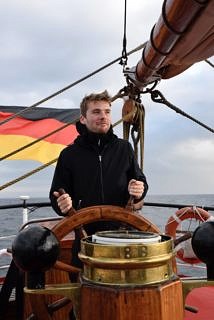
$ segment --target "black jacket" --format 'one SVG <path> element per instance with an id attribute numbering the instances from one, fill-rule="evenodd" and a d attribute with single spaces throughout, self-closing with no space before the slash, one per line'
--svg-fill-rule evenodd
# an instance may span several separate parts
<path id="1" fill-rule="evenodd" d="M 96 205 L 105 205 L 103 204 L 122 206 L 124 207 L 127 203 L 129 198 L 128 187 L 128 183 L 131 178 L 143 181 L 145 186 L 144 197 L 147 191 L 148 187 L 145 177 L 138 165 L 131 144 L 125 140 L 120 139 L 113 133 L 112 128 L 105 134 L 95 134 L 88 131 L 84 125 L 77 123 L 77 129 L 80 134 L 76 139 L 73 144 L 65 148 L 60 154 L 55 171 L 50 192 L 50 198 L 53 208 L 59 215 L 61 214 L 52 191 L 56 191 L 61 187 L 71 196 L 74 208 L 78 209 L 89 206 Z"/>

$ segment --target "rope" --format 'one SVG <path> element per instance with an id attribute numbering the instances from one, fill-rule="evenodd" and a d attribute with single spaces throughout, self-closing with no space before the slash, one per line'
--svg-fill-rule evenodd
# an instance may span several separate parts
<path id="1" fill-rule="evenodd" d="M 0 125 L 1 125 L 8 122 L 13 119 L 26 112 L 55 97 L 58 95 L 62 94 L 65 91 L 84 81 L 89 78 L 98 73 L 109 67 L 117 62 L 121 61 L 121 57 L 118 57 L 105 65 L 99 68 L 85 76 L 61 89 L 50 95 L 45 98 L 42 99 L 28 107 L 27 107 L 19 112 L 9 117 L 0 123 Z M 145 42 L 127 53 L 127 57 L 128 56 L 140 50 L 145 47 L 146 43 L 147 42 Z"/>
<path id="2" fill-rule="evenodd" d="M 142 170 L 143 168 L 144 148 L 144 125 L 145 113 L 144 106 L 137 100 L 133 97 L 134 98 L 130 98 L 134 103 L 132 112 L 128 113 L 127 116 L 127 121 L 123 121 L 123 137 L 125 140 L 129 140 L 130 130 L 131 125 L 132 125 L 131 132 L 131 136 L 133 143 L 134 151 L 136 159 L 138 159 L 138 144 L 140 141 L 140 166 Z M 130 115 L 134 115 L 134 116 L 130 122 Z"/>
<path id="3" fill-rule="evenodd" d="M 133 141 L 135 154 L 135 155 L 138 160 L 138 144 L 140 141 L 140 167 L 143 171 L 144 150 L 144 128 L 145 112 L 144 108 L 142 104 L 137 104 L 137 108 L 136 121 L 132 128 L 131 132 L 131 136 Z M 135 136 L 134 132 L 137 132 L 137 135 Z"/>
<path id="4" fill-rule="evenodd" d="M 214 68 L 214 64 L 210 61 L 207 59 L 203 60 L 210 65 L 210 66 Z"/>
<path id="5" fill-rule="evenodd" d="M 129 119 L 129 117 L 133 115 L 136 111 L 137 110 L 134 110 L 130 112 L 124 116 L 119 120 L 112 125 L 112 127 L 114 127 L 121 123 L 122 122 L 123 122 Z"/>
<path id="6" fill-rule="evenodd" d="M 167 106 L 171 109 L 175 111 L 185 117 L 191 120 L 201 126 L 213 133 L 214 133 L 214 129 L 206 125 L 200 121 L 186 113 L 174 105 L 172 104 L 168 101 L 166 99 L 163 95 L 159 90 L 155 90 L 150 92 L 151 96 L 151 98 L 154 102 L 161 103 L 165 104 Z"/>
<path id="7" fill-rule="evenodd" d="M 123 43 L 123 47 L 121 59 L 119 63 L 125 67 L 127 64 L 127 60 L 128 60 L 126 47 L 127 47 L 126 29 L 126 20 L 127 12 L 126 14 L 127 10 L 127 1 L 125 0 L 124 15 L 124 28 Z"/>
<path id="8" fill-rule="evenodd" d="M 1 187 L 0 185 L 0 191 L 7 188 L 8 187 L 28 177 L 44 169 L 57 161 L 58 158 L 56 158 L 43 165 L 38 167 L 35 169 L 31 171 L 30 171 L 23 175 L 2 185 Z"/>
<path id="9" fill-rule="evenodd" d="M 183 221 L 179 218 L 186 214 L 186 213 L 190 208 L 191 210 L 191 207 L 187 207 L 181 215 L 182 216 L 178 217 L 177 216 L 175 212 L 172 216 L 173 219 L 175 219 L 170 221 L 166 224 L 169 225 L 171 224 L 174 223 L 174 220 L 179 224 Z"/>
<path id="10" fill-rule="evenodd" d="M 206 221 L 202 216 L 198 210 L 197 206 L 195 206 L 193 207 L 194 211 L 194 214 L 195 212 L 197 216 L 198 215 L 200 217 L 201 221 L 204 221 L 202 222 Z"/>

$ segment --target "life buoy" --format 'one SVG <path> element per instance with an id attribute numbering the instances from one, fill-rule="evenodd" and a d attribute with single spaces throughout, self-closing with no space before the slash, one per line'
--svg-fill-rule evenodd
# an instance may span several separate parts
<path id="1" fill-rule="evenodd" d="M 209 213 L 205 210 L 201 208 L 197 207 L 186 207 L 179 209 L 176 213 L 169 218 L 165 227 L 165 232 L 166 234 L 171 236 L 176 239 L 176 231 L 181 222 L 188 219 L 194 219 L 203 222 L 210 218 L 211 217 Z M 176 252 L 176 256 L 183 261 L 190 264 L 196 264 L 201 262 L 196 256 L 188 257 L 186 256 L 183 248 L 181 248 Z"/>

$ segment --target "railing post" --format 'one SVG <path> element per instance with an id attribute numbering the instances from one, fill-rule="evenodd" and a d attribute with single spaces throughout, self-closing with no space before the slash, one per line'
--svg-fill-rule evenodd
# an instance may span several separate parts
<path id="1" fill-rule="evenodd" d="M 22 210 L 23 216 L 23 224 L 27 223 L 28 221 L 28 209 L 26 203 L 26 199 L 27 201 L 30 197 L 26 195 L 27 196 L 20 196 L 20 199 L 23 200 L 23 212 Z"/>

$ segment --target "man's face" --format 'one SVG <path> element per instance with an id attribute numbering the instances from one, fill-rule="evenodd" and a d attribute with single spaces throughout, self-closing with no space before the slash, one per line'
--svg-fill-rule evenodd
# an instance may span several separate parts
<path id="1" fill-rule="evenodd" d="M 88 108 L 86 114 L 86 116 L 81 115 L 80 120 L 81 123 L 86 125 L 89 131 L 96 133 L 105 133 L 109 130 L 111 123 L 111 107 L 107 101 L 92 101 L 88 103 Z"/>

